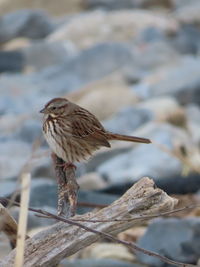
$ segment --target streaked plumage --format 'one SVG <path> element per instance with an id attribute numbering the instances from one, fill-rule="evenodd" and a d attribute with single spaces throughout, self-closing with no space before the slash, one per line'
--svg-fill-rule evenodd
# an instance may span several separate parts
<path id="1" fill-rule="evenodd" d="M 45 105 L 44 109 L 40 111 L 45 114 L 44 119 L 43 129 L 44 135 L 51 149 L 58 157 L 62 158 L 65 162 L 70 163 L 79 162 L 88 159 L 92 154 L 96 150 L 103 146 L 110 147 L 109 140 L 120 140 L 144 143 L 148 143 L 152 142 L 148 139 L 136 137 L 114 134 L 107 131 L 104 128 L 95 116 L 91 113 L 85 109 L 63 98 L 54 98 Z"/>

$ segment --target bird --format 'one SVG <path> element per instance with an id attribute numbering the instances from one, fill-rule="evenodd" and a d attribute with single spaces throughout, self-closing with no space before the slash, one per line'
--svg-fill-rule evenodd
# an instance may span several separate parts
<path id="1" fill-rule="evenodd" d="M 102 147 L 111 148 L 110 141 L 115 140 L 150 144 L 151 140 L 147 138 L 119 134 L 110 132 L 105 129 L 96 116 L 86 109 L 72 102 L 65 98 L 54 98 L 48 102 L 40 112 L 44 114 L 43 121 L 43 134 L 51 150 L 67 164 L 73 164 L 87 160 L 92 156 L 94 152 Z"/>

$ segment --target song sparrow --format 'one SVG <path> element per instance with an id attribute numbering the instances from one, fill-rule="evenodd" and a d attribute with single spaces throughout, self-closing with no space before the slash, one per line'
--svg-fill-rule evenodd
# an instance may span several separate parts
<path id="1" fill-rule="evenodd" d="M 51 149 L 59 158 L 63 159 L 66 163 L 70 163 L 79 162 L 86 159 L 91 156 L 93 152 L 103 146 L 110 147 L 109 140 L 119 140 L 143 143 L 152 143 L 149 139 L 112 133 L 108 131 L 106 131 L 97 118 L 91 113 L 85 109 L 75 104 L 64 98 L 54 98 L 46 104 L 44 108 L 39 112 L 44 113 L 44 120 L 43 129 L 44 135 Z"/>

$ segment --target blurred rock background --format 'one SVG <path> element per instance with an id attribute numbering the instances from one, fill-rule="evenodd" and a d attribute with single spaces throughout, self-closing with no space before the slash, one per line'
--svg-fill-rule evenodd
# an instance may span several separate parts
<path id="1" fill-rule="evenodd" d="M 200 31 L 200 0 L 187 1 L 183 0 L 74 0 L 63 1 L 35 0 L 30 1 L 18 0 L 0 0 L 0 7 L 0 173 L 0 197 L 10 197 L 19 187 L 19 176 L 27 162 L 31 165 L 32 180 L 30 206 L 44 209 L 56 212 L 56 185 L 49 151 L 41 132 L 42 118 L 38 112 L 48 100 L 54 97 L 64 96 L 88 109 L 96 115 L 107 129 L 116 132 L 146 137 L 154 140 L 152 145 L 139 145 L 121 142 L 113 143 L 111 149 L 102 149 L 86 164 L 80 164 L 76 170 L 80 187 L 79 201 L 101 204 L 109 204 L 121 195 L 135 182 L 143 176 L 148 176 L 154 179 L 157 185 L 178 198 L 180 206 L 196 203 L 200 201 Z M 152 220 L 149 224 L 134 228 L 120 234 L 122 238 L 136 242 L 141 246 L 157 252 L 176 260 L 196 264 L 200 257 L 199 209 L 179 214 L 174 218 Z M 134 255 L 120 245 L 102 242 L 91 246 L 72 258 L 62 261 L 61 266 L 168 266 L 154 258 L 143 255 Z M 35 231 L 55 222 L 36 217 L 30 212 L 29 217 L 29 230 Z M 6 238 L 0 234 L 0 257 L 5 256 L 10 249 Z M 19 208 L 10 208 L 11 213 L 17 218 Z M 79 213 L 87 212 L 89 208 L 79 207 Z"/>

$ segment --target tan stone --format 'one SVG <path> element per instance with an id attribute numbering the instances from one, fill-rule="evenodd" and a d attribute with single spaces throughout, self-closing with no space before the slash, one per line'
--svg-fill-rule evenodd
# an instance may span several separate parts
<path id="1" fill-rule="evenodd" d="M 156 97 L 140 103 L 135 106 L 137 107 L 147 109 L 153 113 L 155 117 L 155 120 L 162 121 L 166 121 L 176 125 L 180 126 L 184 125 L 186 119 L 185 114 L 183 109 L 178 103 L 175 98 L 168 96 L 163 96 L 159 97 Z"/>
<path id="2" fill-rule="evenodd" d="M 135 242 L 144 235 L 145 231 L 146 231 L 146 227 L 142 226 L 137 226 L 139 227 L 134 227 L 127 230 L 119 234 L 118 233 L 118 238 L 122 240 L 124 240 L 130 242 Z"/>
<path id="3" fill-rule="evenodd" d="M 111 116 L 122 108 L 128 105 L 132 105 L 137 103 L 138 99 L 134 92 L 130 90 L 130 88 L 122 82 L 118 76 L 118 78 L 114 75 L 101 80 L 92 83 L 85 88 L 80 91 L 67 95 L 66 97 L 80 105 L 86 108 L 90 111 L 96 115 L 99 120 L 104 120 Z"/>
<path id="4" fill-rule="evenodd" d="M 35 8 L 39 8 L 43 9 L 52 14 L 57 15 L 78 12 L 81 8 L 81 0 L 59 0 L 59 5 L 57 1 L 51 0 L 14 0 L 16 1 L 8 0 L 0 0 L 0 15 L 13 11 L 17 9 Z"/>
<path id="5" fill-rule="evenodd" d="M 3 45 L 3 47 L 2 47 L 4 51 L 10 51 L 24 48 L 29 46 L 30 45 L 30 41 L 26 38 L 17 38 L 15 39 L 14 39 L 10 41 Z"/>
<path id="6" fill-rule="evenodd" d="M 98 173 L 92 172 L 93 173 L 88 173 L 78 178 L 78 183 L 81 189 L 84 190 L 94 190 L 106 188 L 107 184 L 103 179 Z"/>
<path id="7" fill-rule="evenodd" d="M 125 261 L 132 262 L 133 262 L 135 258 L 133 254 L 124 246 L 120 244 L 110 243 L 96 243 L 83 250 L 81 257 L 84 258 L 105 259 L 108 258 Z"/>

